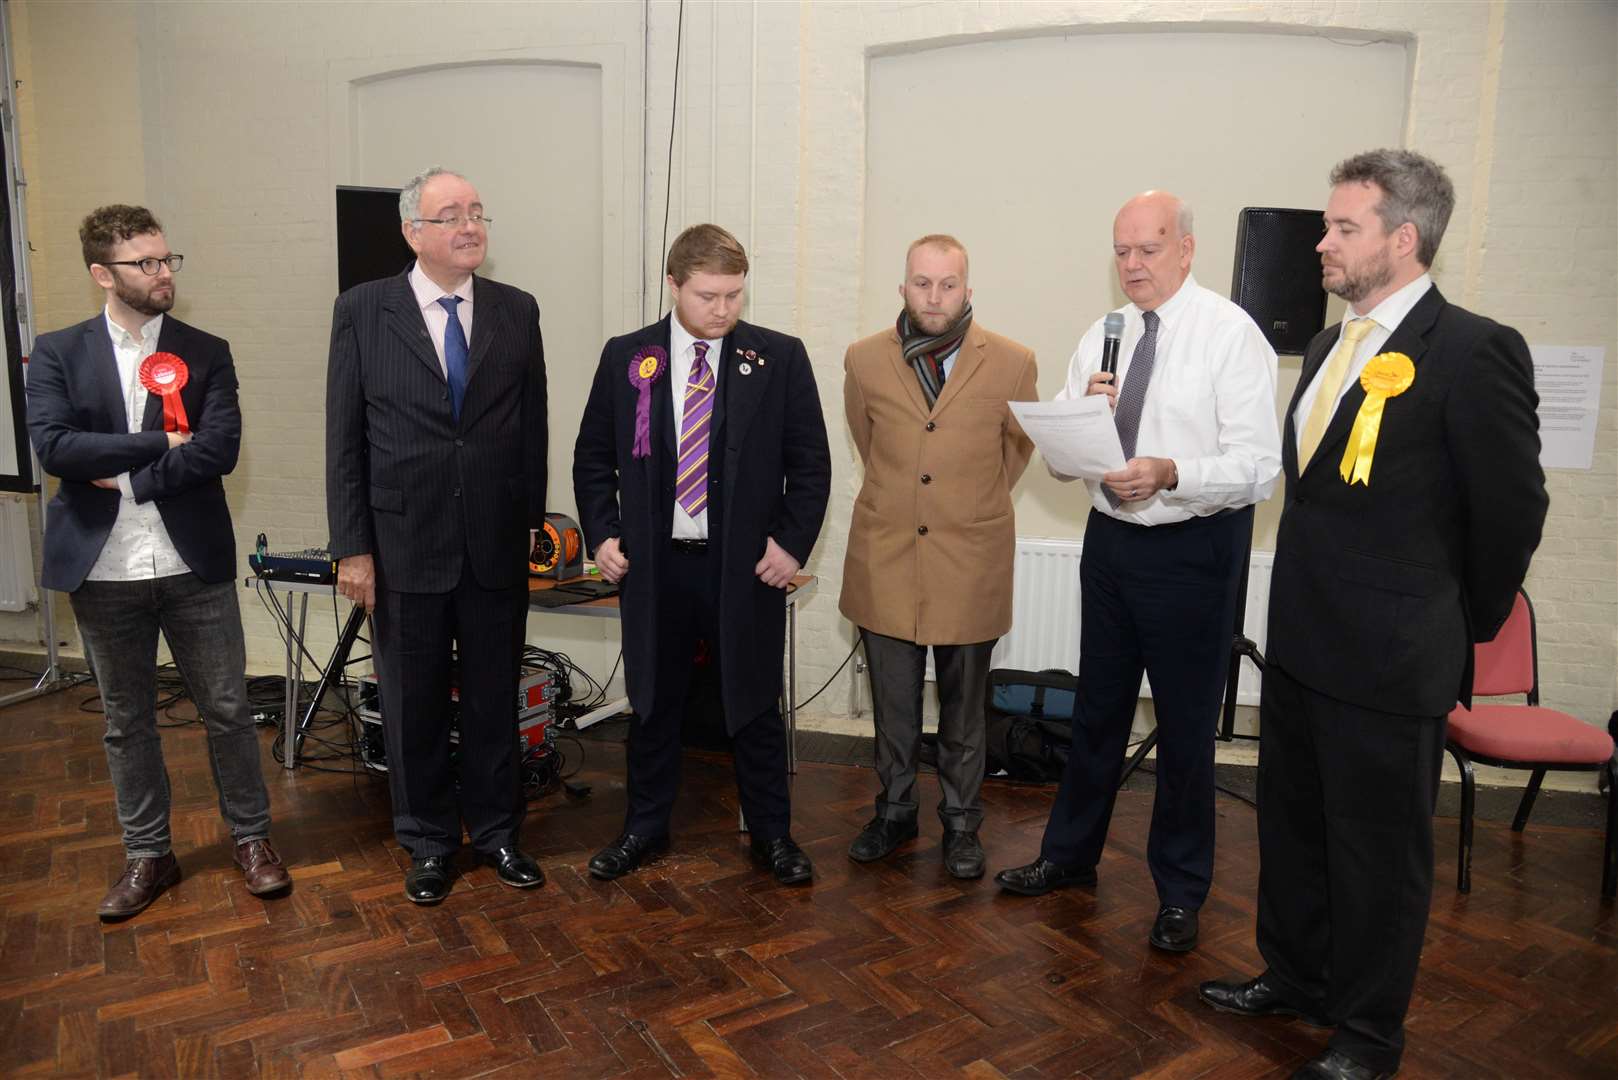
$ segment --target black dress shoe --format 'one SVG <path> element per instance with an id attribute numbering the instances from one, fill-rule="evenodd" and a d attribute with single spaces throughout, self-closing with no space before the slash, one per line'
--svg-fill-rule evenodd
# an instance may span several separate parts
<path id="1" fill-rule="evenodd" d="M 669 846 L 669 836 L 653 837 L 637 835 L 626 832 L 596 854 L 589 862 L 588 868 L 592 876 L 602 880 L 614 880 L 636 869 L 654 855 L 667 851 Z"/>
<path id="2" fill-rule="evenodd" d="M 946 870 L 956 879 L 973 880 L 983 877 L 986 867 L 986 857 L 976 830 L 946 830 L 943 839 L 943 859 Z"/>
<path id="3" fill-rule="evenodd" d="M 530 888 L 544 885 L 545 877 L 538 863 L 515 846 L 507 846 L 498 850 L 485 858 L 495 866 L 499 880 L 504 884 L 516 888 Z"/>
<path id="4" fill-rule="evenodd" d="M 1251 1017 L 1275 1016 L 1296 1018 L 1316 1028 L 1329 1028 L 1333 1026 L 1328 1019 L 1287 1002 L 1263 974 L 1246 982 L 1207 981 L 1199 985 L 1198 996 L 1203 1002 L 1220 1011 Z"/>
<path id="5" fill-rule="evenodd" d="M 451 875 L 450 858 L 446 856 L 429 856 L 414 859 L 405 876 L 404 889 L 406 896 L 414 903 L 426 905 L 440 903 L 450 892 Z"/>
<path id="6" fill-rule="evenodd" d="M 868 822 L 850 846 L 848 853 L 851 859 L 861 863 L 876 861 L 887 856 L 901 844 L 918 836 L 918 828 L 915 819 L 906 821 L 889 819 L 878 816 Z"/>
<path id="7" fill-rule="evenodd" d="M 1039 896 L 1056 889 L 1074 885 L 1091 885 L 1097 882 L 1097 873 L 1094 867 L 1068 869 L 1041 857 L 1031 864 L 1001 871 L 995 876 L 995 881 L 1004 890 L 1024 896 Z"/>
<path id="8" fill-rule="evenodd" d="M 789 835 L 768 841 L 755 837 L 750 842 L 751 855 L 756 864 L 771 871 L 776 880 L 782 884 L 797 884 L 809 881 L 813 875 L 812 861 Z"/>
<path id="9" fill-rule="evenodd" d="M 1196 911 L 1176 906 L 1163 906 L 1158 913 L 1149 935 L 1149 944 L 1160 950 L 1172 952 L 1187 952 L 1195 947 L 1198 937 L 1198 916 Z"/>
<path id="10" fill-rule="evenodd" d="M 1362 1064 L 1335 1049 L 1329 1049 L 1317 1057 L 1306 1063 L 1292 1074 L 1292 1080 L 1386 1080 L 1395 1073 L 1380 1071 Z"/>

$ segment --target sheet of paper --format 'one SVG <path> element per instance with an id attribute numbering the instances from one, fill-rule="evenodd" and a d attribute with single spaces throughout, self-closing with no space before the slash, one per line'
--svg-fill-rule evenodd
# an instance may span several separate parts
<path id="1" fill-rule="evenodd" d="M 1548 468 L 1591 469 L 1605 356 L 1605 346 L 1559 346 L 1531 345 L 1530 350 L 1534 366 L 1535 388 L 1538 392 L 1542 466 Z"/>
<path id="2" fill-rule="evenodd" d="M 1040 402 L 1009 402 L 1013 413 L 1053 471 L 1066 476 L 1097 480 L 1105 473 L 1123 470 L 1125 461 L 1107 396 L 1098 394 L 1062 401 Z"/>

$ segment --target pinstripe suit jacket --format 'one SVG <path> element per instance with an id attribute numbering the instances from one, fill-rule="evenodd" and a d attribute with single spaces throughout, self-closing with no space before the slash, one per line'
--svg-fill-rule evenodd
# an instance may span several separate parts
<path id="1" fill-rule="evenodd" d="M 328 366 L 326 483 L 331 557 L 373 554 L 382 587 L 405 592 L 447 592 L 457 584 L 466 558 L 476 581 L 486 589 L 509 587 L 526 577 L 530 529 L 542 524 L 545 510 L 547 429 L 545 372 L 537 302 L 524 290 L 474 277 L 475 310 L 466 393 L 459 421 L 452 414 L 447 384 L 406 274 L 353 287 L 336 299 Z"/>

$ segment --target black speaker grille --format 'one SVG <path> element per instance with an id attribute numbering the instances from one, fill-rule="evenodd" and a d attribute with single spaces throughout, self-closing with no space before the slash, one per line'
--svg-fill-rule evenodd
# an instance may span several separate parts
<path id="1" fill-rule="evenodd" d="M 1250 314 L 1277 353 L 1300 354 L 1325 322 L 1326 294 L 1322 287 L 1319 257 L 1314 249 L 1322 234 L 1322 211 L 1316 210 L 1271 208 L 1244 208 L 1239 215 L 1231 299 Z"/>

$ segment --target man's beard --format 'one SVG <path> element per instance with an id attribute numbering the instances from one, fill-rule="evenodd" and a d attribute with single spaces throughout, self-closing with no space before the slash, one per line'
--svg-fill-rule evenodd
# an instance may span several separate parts
<path id="1" fill-rule="evenodd" d="M 176 293 L 171 285 L 168 297 L 160 298 L 153 295 L 153 289 L 142 292 L 129 285 L 119 277 L 115 282 L 115 294 L 119 300 L 131 309 L 144 316 L 151 317 L 165 313 L 173 307 Z"/>
<path id="2" fill-rule="evenodd" d="M 1351 304 L 1356 304 L 1393 281 L 1394 269 L 1390 254 L 1385 247 L 1376 255 L 1354 268 L 1345 266 L 1341 268 L 1342 279 L 1336 287 L 1328 287 L 1328 291 L 1343 298 Z"/>
<path id="3" fill-rule="evenodd" d="M 937 316 L 923 314 L 912 307 L 907 302 L 905 309 L 908 322 L 913 329 L 919 329 L 931 336 L 935 336 L 947 330 L 956 323 L 964 309 L 964 305 L 953 313 Z M 941 319 L 943 324 L 933 329 L 923 322 L 923 318 L 930 320 Z"/>

